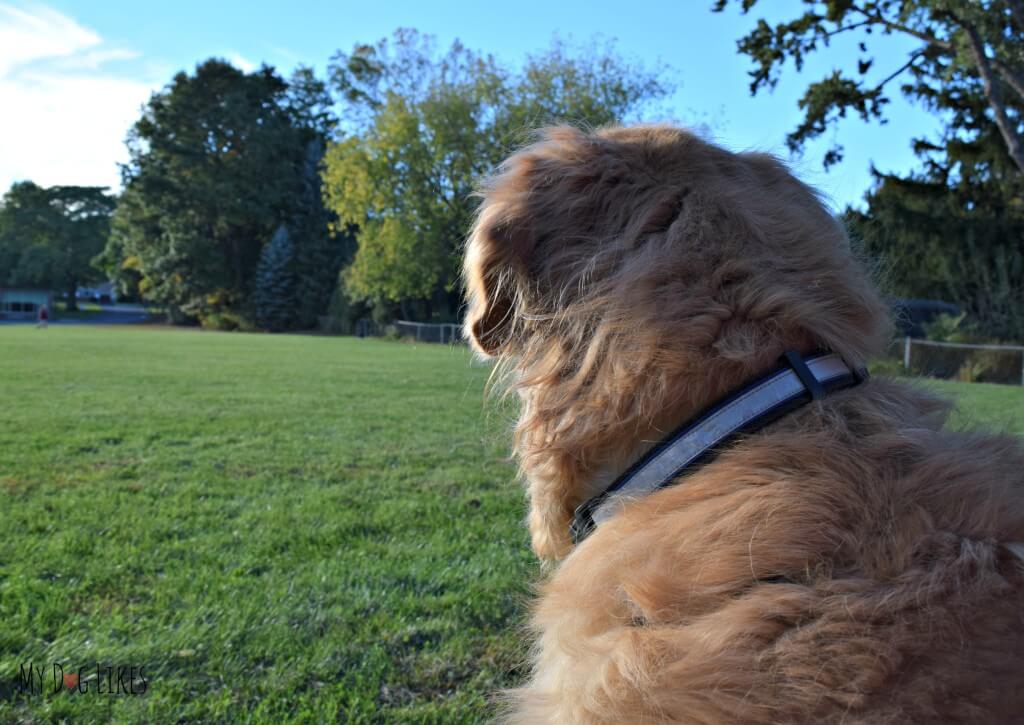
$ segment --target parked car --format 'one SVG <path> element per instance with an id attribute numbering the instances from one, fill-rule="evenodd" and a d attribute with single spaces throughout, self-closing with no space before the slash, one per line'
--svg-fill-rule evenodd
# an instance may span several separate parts
<path id="1" fill-rule="evenodd" d="M 925 336 L 924 326 L 942 314 L 954 316 L 961 314 L 962 309 L 955 304 L 934 300 L 898 298 L 891 300 L 896 325 L 901 335 L 916 338 L 921 338 Z"/>

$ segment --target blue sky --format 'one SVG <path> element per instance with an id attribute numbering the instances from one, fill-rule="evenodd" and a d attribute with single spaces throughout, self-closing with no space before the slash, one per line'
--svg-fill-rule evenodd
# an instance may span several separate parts
<path id="1" fill-rule="evenodd" d="M 190 69 L 207 57 L 219 55 L 248 70 L 266 61 L 286 74 L 298 64 L 311 65 L 322 73 L 333 52 L 390 35 L 397 27 L 412 27 L 435 36 L 443 49 L 455 39 L 515 66 L 529 53 L 545 49 L 556 35 L 584 47 L 592 37 L 614 38 L 621 55 L 650 65 L 667 64 L 678 89 L 665 108 L 669 116 L 688 125 L 707 124 L 715 141 L 734 150 L 758 149 L 787 157 L 797 174 L 826 193 L 837 208 L 859 201 L 870 183 L 869 164 L 886 171 L 905 171 L 916 164 L 908 145 L 912 136 L 933 133 L 939 126 L 927 111 L 894 98 L 888 126 L 869 125 L 851 118 L 797 157 L 788 157 L 783 138 L 802 117 L 796 103 L 808 81 L 855 62 L 855 40 L 840 42 L 807 63 L 801 75 L 789 68 L 775 92 L 751 98 L 748 91 L 749 59 L 736 53 L 735 42 L 761 15 L 773 20 L 790 17 L 802 4 L 797 0 L 765 0 L 746 18 L 736 8 L 719 15 L 709 11 L 713 0 L 637 1 L 520 0 L 510 4 L 400 0 L 322 3 L 297 0 L 287 3 L 221 0 L 138 3 L 107 0 L 62 0 L 46 3 L 0 0 L 0 190 L 19 178 L 41 183 L 119 185 L 117 163 L 125 160 L 124 136 L 146 99 L 181 69 Z M 903 63 L 914 44 L 894 36 L 877 41 L 880 78 Z M 821 156 L 835 138 L 846 147 L 846 160 L 826 173 L 821 166 Z"/>

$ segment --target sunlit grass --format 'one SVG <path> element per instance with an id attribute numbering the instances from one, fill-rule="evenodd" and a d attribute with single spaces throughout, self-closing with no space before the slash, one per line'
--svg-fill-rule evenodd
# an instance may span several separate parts
<path id="1" fill-rule="evenodd" d="M 225 334 L 161 329 L 8 327 L 0 333 L 0 720 L 183 722 L 256 721 L 481 721 L 494 713 L 488 695 L 516 681 L 525 647 L 518 633 L 530 584 L 538 575 L 522 525 L 524 500 L 505 456 L 507 415 L 482 402 L 488 369 L 472 365 L 465 349 L 342 338 Z M 43 666 L 143 665 L 149 687 L 146 695 L 20 694 L 16 683 L 20 664 Z M 1001 386 L 936 384 L 963 399 L 959 424 L 982 421 L 1024 434 L 1024 389 Z"/>
<path id="2" fill-rule="evenodd" d="M 230 720 L 244 714 L 258 721 L 364 719 L 378 712 L 404 719 L 481 720 L 491 711 L 487 695 L 512 681 L 522 650 L 516 630 L 534 565 L 521 524 L 524 502 L 505 457 L 501 431 L 486 429 L 482 392 L 487 370 L 470 366 L 465 350 L 350 339 L 116 329 L 0 329 L 0 683 L 0 721 L 18 717 L 160 721 Z M 150 690 L 144 697 L 65 694 L 24 697 L 16 693 L 18 667 L 26 661 L 44 665 L 144 664 Z"/>

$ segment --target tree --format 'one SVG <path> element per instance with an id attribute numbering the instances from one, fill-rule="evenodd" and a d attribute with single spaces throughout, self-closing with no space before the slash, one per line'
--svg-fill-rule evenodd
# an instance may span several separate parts
<path id="1" fill-rule="evenodd" d="M 867 211 L 847 210 L 847 221 L 869 255 L 884 261 L 883 280 L 890 291 L 901 296 L 953 300 L 965 310 L 971 323 L 985 336 L 1012 341 L 1024 341 L 1024 215 L 1020 202 L 1024 185 L 1018 182 L 1016 194 L 1006 192 L 1006 182 L 993 177 L 950 183 L 926 170 L 906 178 L 877 174 L 878 184 L 867 196 Z"/>
<path id="2" fill-rule="evenodd" d="M 44 244 L 32 244 L 23 249 L 15 258 L 9 269 L 7 284 L 19 287 L 53 289 L 58 286 L 54 283 L 57 278 L 55 256 L 49 247 Z"/>
<path id="3" fill-rule="evenodd" d="M 17 284 L 21 286 L 50 287 L 53 275 L 47 243 L 55 221 L 46 190 L 31 182 L 19 182 L 12 185 L 0 202 L 0 286 Z M 23 257 L 27 252 L 26 269 L 16 272 Z"/>
<path id="4" fill-rule="evenodd" d="M 261 327 L 275 332 L 286 329 L 292 318 L 296 300 L 296 282 L 293 270 L 294 250 L 288 228 L 282 224 L 277 230 L 267 245 L 263 248 L 256 272 L 253 299 L 256 323 Z"/>
<path id="5" fill-rule="evenodd" d="M 861 56 L 854 77 L 838 69 L 824 79 L 810 84 L 800 102 L 806 118 L 786 139 L 794 151 L 852 110 L 865 120 L 884 119 L 884 106 L 889 103 L 888 86 L 903 77 L 902 93 L 936 110 L 951 110 L 950 126 L 974 141 L 984 118 L 994 124 L 1019 174 L 1024 168 L 1024 0 L 804 0 L 807 11 L 793 20 L 771 25 L 762 18 L 754 30 L 738 42 L 738 49 L 753 60 L 751 93 L 776 86 L 783 65 L 791 59 L 799 71 L 806 56 L 827 46 L 836 35 L 862 33 Z M 875 75 L 867 44 L 870 36 L 900 34 L 914 39 L 920 43 L 901 66 Z M 826 165 L 842 159 L 842 147 L 837 145 L 826 155 Z M 757 0 L 738 0 L 745 14 L 757 5 Z M 716 0 L 714 11 L 722 11 L 730 0 Z M 922 150 L 940 150 L 926 145 Z"/>
<path id="6" fill-rule="evenodd" d="M 75 294 L 80 284 L 101 279 L 102 275 L 92 264 L 92 260 L 103 248 L 107 241 L 115 199 L 100 187 L 58 186 L 43 188 L 31 182 L 21 182 L 13 185 L 0 202 L 0 274 L 0 284 L 44 287 L 62 290 L 66 295 L 69 309 L 76 309 Z"/>
<path id="7" fill-rule="evenodd" d="M 338 273 L 343 264 L 351 260 L 355 244 L 351 229 L 334 224 L 334 214 L 325 207 L 320 173 L 326 145 L 321 138 L 315 138 L 307 146 L 301 170 L 298 211 L 291 217 L 290 226 L 299 242 L 295 251 L 293 267 L 295 278 L 301 282 L 301 294 L 297 294 L 290 327 L 305 329 L 316 326 L 320 315 L 324 314 L 338 282 Z"/>
<path id="8" fill-rule="evenodd" d="M 196 317 L 206 326 L 241 327 L 253 325 L 253 280 L 264 247 L 282 223 L 302 233 L 292 235 L 296 258 L 305 258 L 311 247 L 331 249 L 339 244 L 329 234 L 318 193 L 310 192 L 310 158 L 310 149 L 320 149 L 334 122 L 326 89 L 307 69 L 300 69 L 288 83 L 267 66 L 248 74 L 213 58 L 198 66 L 193 76 L 180 72 L 164 90 L 153 95 L 129 135 L 130 163 L 123 168 L 125 189 L 114 219 L 112 240 L 103 259 L 108 269 L 130 282 L 134 275 L 141 295 L 167 305 L 174 317 Z M 325 308 L 331 292 L 313 284 L 308 306 Z M 335 275 L 340 258 L 318 253 L 312 255 L 326 267 L 316 273 Z"/>
<path id="9" fill-rule="evenodd" d="M 402 29 L 392 39 L 335 54 L 330 67 L 331 83 L 347 104 L 346 133 L 328 148 L 323 176 L 327 202 L 341 224 L 355 228 L 358 247 L 352 264 L 345 270 L 344 285 L 351 297 L 381 306 L 400 303 L 408 316 L 415 302 L 428 319 L 435 312 L 450 319 L 457 313 L 461 244 L 475 208 L 474 188 L 536 126 L 563 120 L 594 126 L 625 120 L 667 94 L 669 88 L 659 72 L 649 72 L 620 60 L 609 48 L 600 48 L 592 55 L 574 59 L 562 43 L 543 54 L 528 58 L 523 70 L 514 72 L 456 42 L 441 56 L 430 37 Z"/>
<path id="10" fill-rule="evenodd" d="M 794 151 L 852 110 L 866 120 L 883 120 L 891 82 L 903 77 L 902 93 L 938 113 L 947 125 L 939 138 L 913 140 L 923 167 L 904 177 L 875 171 L 875 187 L 866 195 L 866 212 L 848 210 L 847 219 L 868 252 L 882 261 L 889 292 L 900 296 L 944 298 L 964 306 L 981 333 L 1006 339 L 1024 340 L 1024 157 L 1020 154 L 1024 114 L 1024 8 L 1022 0 L 833 0 L 806 3 L 808 10 L 798 18 L 772 26 L 763 20 L 738 45 L 753 61 L 751 93 L 774 86 L 787 59 L 800 68 L 807 54 L 818 52 L 839 34 L 864 33 L 855 78 L 838 71 L 810 85 L 800 103 L 806 118 L 787 138 Z M 904 64 L 868 82 L 874 71 L 867 40 L 901 33 L 919 43 Z M 826 157 L 826 165 L 841 159 L 842 147 L 834 146 Z M 743 0 L 744 12 L 755 6 L 757 0 Z M 717 0 L 716 9 L 721 10 L 729 0 Z"/>

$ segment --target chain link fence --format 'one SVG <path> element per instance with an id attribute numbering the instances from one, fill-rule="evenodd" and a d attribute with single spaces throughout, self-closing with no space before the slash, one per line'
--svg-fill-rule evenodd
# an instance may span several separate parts
<path id="1" fill-rule="evenodd" d="M 950 343 L 907 337 L 895 342 L 896 349 L 890 348 L 890 354 L 902 357 L 903 368 L 910 374 L 972 382 L 985 382 L 1024 385 L 1024 346 Z M 425 343 L 448 344 L 465 344 L 461 325 L 454 323 L 427 323 L 399 320 L 385 326 L 379 325 L 368 319 L 360 319 L 346 332 L 361 337 L 393 336 Z M 342 331 L 331 330 L 321 323 L 325 330 L 337 334 Z"/>
<path id="2" fill-rule="evenodd" d="M 905 337 L 902 344 L 903 369 L 913 374 L 971 382 L 985 382 L 1024 385 L 1024 346 L 957 343 L 948 343 Z"/>
<path id="3" fill-rule="evenodd" d="M 331 335 L 353 335 L 360 338 L 373 337 L 391 337 L 412 340 L 419 342 L 445 344 L 459 344 L 464 343 L 461 323 L 425 323 L 401 320 L 382 325 L 366 317 L 352 322 L 326 316 L 319 318 L 319 329 L 324 333 Z"/>
<path id="4" fill-rule="evenodd" d="M 453 323 L 423 323 L 398 320 L 394 322 L 393 327 L 397 330 L 399 337 L 414 339 L 418 342 L 424 342 L 446 344 L 455 344 L 464 342 L 460 325 Z"/>

